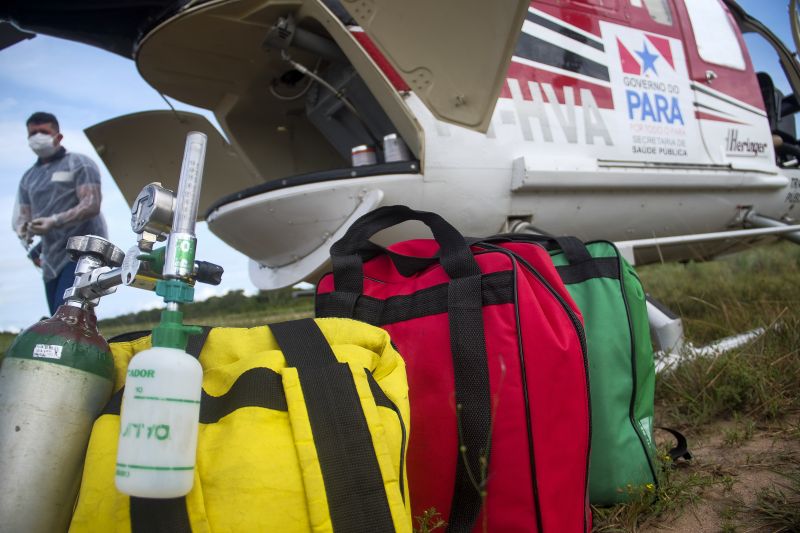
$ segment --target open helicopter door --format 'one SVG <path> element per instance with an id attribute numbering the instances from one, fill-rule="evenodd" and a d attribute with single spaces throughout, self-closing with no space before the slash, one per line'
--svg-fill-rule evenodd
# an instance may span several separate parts
<path id="1" fill-rule="evenodd" d="M 344 0 L 343 5 L 362 27 L 403 79 L 438 119 L 483 132 L 487 131 L 496 102 L 500 94 L 518 35 L 524 21 L 530 2 L 526 0 L 491 2 L 483 0 L 443 0 L 432 2 L 425 0 L 374 0 L 370 3 L 359 0 Z"/>
<path id="2" fill-rule="evenodd" d="M 126 201 L 131 205 L 143 187 L 149 183 L 159 181 L 165 187 L 176 192 L 180 173 L 182 145 L 189 131 L 200 131 L 208 136 L 203 185 L 198 211 L 200 217 L 212 203 L 222 196 L 261 183 L 214 126 L 202 115 L 180 111 L 148 111 L 121 116 L 86 128 L 85 133 L 118 185 Z"/>
<path id="3" fill-rule="evenodd" d="M 383 75 L 374 56 L 369 59 L 345 17 L 333 17 L 333 7 L 344 7 L 394 70 L 437 118 L 466 128 L 487 131 L 529 1 L 519 0 L 498 4 L 477 0 L 459 0 L 394 2 L 379 0 L 369 3 L 350 1 L 334 2 L 306 0 L 294 11 L 279 3 L 247 0 L 248 11 L 225 11 L 226 22 L 246 21 L 235 41 L 239 48 L 221 42 L 213 52 L 250 59 L 246 64 L 260 66 L 254 80 L 278 78 L 287 65 L 274 50 L 263 46 L 265 30 L 253 36 L 254 46 L 244 46 L 255 18 L 268 27 L 289 11 L 297 21 L 298 28 L 315 32 L 339 48 L 347 59 L 337 65 L 323 65 L 319 75 L 352 68 L 371 95 L 362 100 L 363 91 L 354 86 L 336 86 L 337 90 L 346 94 L 365 121 L 376 119 L 374 141 L 347 142 L 346 131 L 331 138 L 329 129 L 340 115 L 329 111 L 321 127 L 317 119 L 317 100 L 308 105 L 298 104 L 292 115 L 299 124 L 306 116 L 331 144 L 344 144 L 347 154 L 325 166 L 321 164 L 326 144 L 314 128 L 313 136 L 306 130 L 293 132 L 294 149 L 304 149 L 308 155 L 282 167 L 277 163 L 284 154 L 260 147 L 260 155 L 248 150 L 253 134 L 244 130 L 242 117 L 259 117 L 262 131 L 273 125 L 263 110 L 290 109 L 293 101 L 269 99 L 268 90 L 255 94 L 249 88 L 262 86 L 237 79 L 238 87 L 228 88 L 225 101 L 205 107 L 214 108 L 230 136 L 258 167 L 263 185 L 220 200 L 207 212 L 210 230 L 250 258 L 250 279 L 260 288 L 276 288 L 314 277 L 327 265 L 330 244 L 359 216 L 379 206 L 391 189 L 394 203 L 413 203 L 423 196 L 424 136 L 397 87 L 381 87 Z M 191 27 L 218 22 L 210 16 L 229 4 L 211 5 L 191 10 L 148 35 L 141 46 L 138 61 L 141 71 L 152 85 L 174 89 L 181 79 L 163 82 L 163 73 L 173 67 L 163 64 L 162 46 L 182 44 Z M 374 142 L 393 132 L 404 138 L 416 160 L 356 167 L 349 164 L 349 148 Z M 311 67 L 321 60 L 298 45 L 285 51 L 295 60 Z M 201 63 L 192 71 L 194 75 L 212 76 Z M 329 81 L 335 86 L 341 77 L 330 75 Z M 297 168 L 296 161 L 303 162 L 307 168 Z"/>

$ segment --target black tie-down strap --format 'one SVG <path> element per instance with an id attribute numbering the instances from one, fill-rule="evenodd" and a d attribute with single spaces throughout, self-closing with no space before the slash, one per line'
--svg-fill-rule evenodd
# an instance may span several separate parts
<path id="1" fill-rule="evenodd" d="M 288 365 L 297 369 L 325 487 L 332 525 L 335 532 L 382 532 L 395 531 L 385 487 L 369 430 L 352 374 L 347 364 L 339 363 L 323 334 L 312 318 L 269 325 L 281 349 Z"/>
<path id="2" fill-rule="evenodd" d="M 459 443 L 459 458 L 457 463 L 455 484 L 448 524 L 448 532 L 470 532 L 481 510 L 489 469 L 492 418 L 488 366 L 485 344 L 482 310 L 481 276 L 470 277 L 451 280 L 448 289 L 448 312 L 451 350 L 453 359 L 457 424 Z"/>
<path id="3" fill-rule="evenodd" d="M 192 533 L 185 496 L 176 498 L 163 499 L 130 497 L 130 517 L 132 533 Z"/>
<path id="4" fill-rule="evenodd" d="M 675 446 L 667 452 L 670 458 L 673 463 L 682 458 L 686 460 L 692 460 L 692 455 L 688 449 L 688 443 L 686 437 L 681 433 L 675 429 L 664 427 L 656 427 L 656 428 L 667 432 L 673 435 L 677 442 Z"/>
<path id="5" fill-rule="evenodd" d="M 181 497 L 165 499 L 151 498 L 143 498 L 130 496 L 130 519 L 132 533 L 192 533 L 185 495 Z M 186 351 L 191 355 L 198 358 L 212 327 L 203 326 L 201 334 L 189 336 Z M 121 393 L 119 399 L 121 403 Z"/>

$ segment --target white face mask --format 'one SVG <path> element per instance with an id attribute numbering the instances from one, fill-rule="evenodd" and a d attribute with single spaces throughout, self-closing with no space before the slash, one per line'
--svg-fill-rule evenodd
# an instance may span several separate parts
<path id="1" fill-rule="evenodd" d="M 55 144 L 55 138 L 44 133 L 36 133 L 28 138 L 28 143 L 33 152 L 40 158 L 48 158 L 55 154 L 58 150 L 59 146 Z"/>

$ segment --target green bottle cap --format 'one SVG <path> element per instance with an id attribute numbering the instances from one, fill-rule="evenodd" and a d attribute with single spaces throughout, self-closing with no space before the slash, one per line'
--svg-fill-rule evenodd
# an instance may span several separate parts
<path id="1" fill-rule="evenodd" d="M 162 311 L 160 324 L 153 329 L 152 338 L 152 345 L 156 347 L 176 348 L 185 351 L 189 335 L 202 334 L 202 327 L 184 325 L 182 321 L 184 314 L 180 311 L 166 309 Z M 164 302 L 188 303 L 193 301 L 194 287 L 182 281 L 169 279 L 171 280 L 159 280 L 156 284 L 156 293 L 164 298 Z"/>

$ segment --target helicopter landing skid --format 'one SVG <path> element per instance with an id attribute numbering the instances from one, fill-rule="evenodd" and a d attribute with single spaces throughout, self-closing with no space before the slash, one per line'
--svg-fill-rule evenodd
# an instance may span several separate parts
<path id="1" fill-rule="evenodd" d="M 647 296 L 647 309 L 651 332 L 657 349 L 654 355 L 656 372 L 662 372 L 675 367 L 680 363 L 699 357 L 716 357 L 721 354 L 744 346 L 754 341 L 776 325 L 772 325 L 768 328 L 761 327 L 739 334 L 723 338 L 707 345 L 698 347 L 685 339 L 682 320 L 665 306 L 650 296 Z"/>

